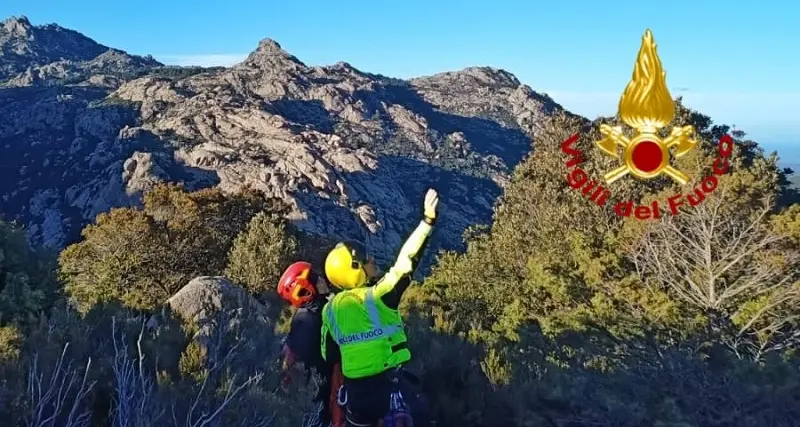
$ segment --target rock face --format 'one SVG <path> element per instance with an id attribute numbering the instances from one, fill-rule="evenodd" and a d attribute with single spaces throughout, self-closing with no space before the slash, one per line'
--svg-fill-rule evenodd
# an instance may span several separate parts
<path id="1" fill-rule="evenodd" d="M 199 325 L 205 324 L 222 313 L 229 319 L 238 319 L 244 312 L 268 324 L 268 309 L 244 290 L 231 283 L 228 279 L 218 276 L 200 276 L 192 280 L 174 295 L 168 299 L 167 304 L 172 312 L 180 316 L 184 321 Z"/>
<path id="2" fill-rule="evenodd" d="M 219 345 L 221 340 L 230 339 L 234 337 L 244 338 L 246 346 L 251 348 L 266 335 L 265 331 L 271 331 L 273 325 L 269 317 L 268 309 L 254 298 L 245 290 L 234 285 L 227 278 L 216 276 L 200 276 L 192 280 L 178 292 L 167 300 L 167 304 L 174 315 L 197 328 L 192 339 L 198 342 L 212 358 L 224 356 L 214 351 L 208 351 Z M 154 316 L 151 320 L 151 326 L 155 326 L 159 320 Z"/>
<path id="3" fill-rule="evenodd" d="M 442 218 L 427 259 L 439 248 L 458 248 L 466 226 L 491 220 L 493 205 L 514 166 L 529 152 L 536 133 L 561 107 L 502 70 L 478 67 L 405 81 L 362 72 L 343 62 L 328 66 L 308 66 L 285 51 L 274 41 L 265 38 L 243 62 L 227 69 L 187 69 L 160 66 L 157 62 L 104 47 L 77 33 L 52 25 L 34 28 L 25 18 L 12 18 L 0 25 L 0 128 L 1 216 L 26 222 L 33 242 L 60 248 L 76 238 L 81 227 L 111 207 L 137 204 L 141 193 L 161 181 L 183 181 L 189 189 L 217 186 L 232 193 L 247 185 L 283 199 L 294 208 L 289 218 L 306 232 L 364 239 L 382 262 L 392 257 L 419 217 L 421 200 L 426 186 L 433 185 L 441 191 Z"/>

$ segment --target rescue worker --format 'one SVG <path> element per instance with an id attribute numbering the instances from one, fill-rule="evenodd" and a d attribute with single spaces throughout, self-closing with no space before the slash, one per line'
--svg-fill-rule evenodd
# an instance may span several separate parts
<path id="1" fill-rule="evenodd" d="M 357 427 L 376 425 L 389 411 L 391 394 L 404 379 L 400 367 L 411 359 L 403 324 L 398 308 L 403 294 L 411 282 L 411 275 L 432 232 L 437 216 L 438 193 L 429 188 L 424 199 L 422 220 L 403 245 L 395 263 L 385 275 L 373 285 L 367 285 L 376 275 L 375 261 L 360 244 L 353 242 L 340 242 L 328 255 L 325 262 L 325 272 L 331 285 L 344 290 L 333 297 L 324 307 L 321 343 L 323 357 L 330 363 L 340 362 L 344 379 L 344 402 L 347 425 Z M 422 397 L 420 393 L 413 394 L 403 392 L 404 398 Z M 424 425 L 415 413 L 414 425 Z M 408 402 L 411 407 L 414 413 L 414 403 Z"/>
<path id="2" fill-rule="evenodd" d="M 314 272 L 310 263 L 301 261 L 292 264 L 285 270 L 278 283 L 277 290 L 280 297 L 297 309 L 292 319 L 289 332 L 284 342 L 282 351 L 284 372 L 281 380 L 284 387 L 290 382 L 289 369 L 297 362 L 303 363 L 306 373 L 306 380 L 310 380 L 312 371 L 316 371 L 322 380 L 314 400 L 315 407 L 304 425 L 312 427 L 325 427 L 330 426 L 339 427 L 343 424 L 341 410 L 336 404 L 336 392 L 341 384 L 341 371 L 339 365 L 328 364 L 321 355 L 319 346 L 322 321 L 321 314 L 324 305 L 332 295 L 324 279 Z"/>

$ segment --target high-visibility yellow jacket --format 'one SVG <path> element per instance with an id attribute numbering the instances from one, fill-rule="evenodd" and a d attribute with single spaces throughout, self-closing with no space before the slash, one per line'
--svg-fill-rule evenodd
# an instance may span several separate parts
<path id="1" fill-rule="evenodd" d="M 410 275 L 416 266 L 420 255 L 433 229 L 431 221 L 422 221 L 404 244 L 393 267 L 373 286 L 358 288 L 340 292 L 323 307 L 321 350 L 323 357 L 330 362 L 329 357 L 334 349 L 329 348 L 332 343 L 338 350 L 333 352 L 340 356 L 343 376 L 350 379 L 362 378 L 378 374 L 409 361 L 411 356 L 398 307 L 402 294 L 410 284 Z"/>

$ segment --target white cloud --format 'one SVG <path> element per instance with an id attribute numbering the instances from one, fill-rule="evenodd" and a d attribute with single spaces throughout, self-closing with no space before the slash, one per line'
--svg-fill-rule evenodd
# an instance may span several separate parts
<path id="1" fill-rule="evenodd" d="M 719 93 L 672 90 L 674 96 L 681 95 L 686 105 L 709 116 L 717 123 L 735 125 L 746 132 L 755 140 L 773 143 L 800 141 L 800 129 L 796 111 L 800 102 L 800 92 L 770 93 L 755 93 L 741 92 Z M 577 92 L 553 90 L 545 92 L 557 102 L 569 110 L 590 118 L 615 115 L 621 93 L 603 92 Z"/>
<path id="2" fill-rule="evenodd" d="M 206 67 L 219 66 L 231 66 L 244 60 L 248 54 L 200 54 L 198 55 L 159 55 L 156 59 L 168 65 L 187 66 L 202 66 Z"/>

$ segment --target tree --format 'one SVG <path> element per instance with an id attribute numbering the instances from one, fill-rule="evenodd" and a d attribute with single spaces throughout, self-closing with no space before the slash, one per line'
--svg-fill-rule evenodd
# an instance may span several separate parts
<path id="1" fill-rule="evenodd" d="M 223 273 L 235 238 L 260 211 L 282 213 L 283 206 L 280 202 L 249 191 L 234 195 L 224 195 L 220 190 L 210 189 L 187 194 L 180 186 L 165 184 L 158 186 L 144 196 L 143 209 L 119 208 L 98 216 L 95 222 L 82 231 L 83 240 L 66 248 L 59 257 L 60 274 L 65 284 L 65 289 L 73 302 L 84 311 L 97 303 L 116 300 L 131 308 L 146 309 L 157 307 L 194 277 L 201 275 L 218 275 Z"/>
<path id="2" fill-rule="evenodd" d="M 661 280 L 655 272 L 644 278 L 636 274 L 636 261 L 628 251 L 633 242 L 643 238 L 647 222 L 619 217 L 613 209 L 616 202 L 629 200 L 638 205 L 674 194 L 682 189 L 666 178 L 646 181 L 627 179 L 614 183 L 609 201 L 602 209 L 566 183 L 568 155 L 562 152 L 561 143 L 578 131 L 581 135 L 574 146 L 584 154 L 580 168 L 595 179 L 618 165 L 617 160 L 601 154 L 592 143 L 600 138 L 596 126 L 601 123 L 616 124 L 615 119 L 601 119 L 591 124 L 571 116 L 558 117 L 536 135 L 533 154 L 518 166 L 498 205 L 490 231 L 469 237 L 465 254 L 445 253 L 425 281 L 428 309 L 438 321 L 456 332 L 467 334 L 500 349 L 514 346 L 528 358 L 535 354 L 576 366 L 592 365 L 603 369 L 639 363 L 650 364 L 659 359 L 649 356 L 668 347 L 685 345 L 700 338 L 711 318 L 674 294 L 674 288 L 651 285 Z M 783 192 L 781 173 L 773 158 L 765 156 L 754 142 L 738 139 L 728 174 L 720 178 L 728 192 L 728 205 L 733 212 L 752 212 L 764 197 L 776 197 Z M 677 162 L 677 167 L 695 178 L 708 175 L 717 153 L 717 140 L 728 130 L 677 103 L 676 119 L 669 126 L 694 125 L 697 131 L 698 148 Z M 770 243 L 775 250 L 791 240 Z M 760 220 L 768 222 L 773 213 Z M 712 243 L 716 251 L 721 242 Z"/>
<path id="3" fill-rule="evenodd" d="M 515 418 L 522 425 L 796 425 L 795 397 L 800 384 L 793 347 L 797 337 L 797 257 L 800 250 L 800 207 L 772 202 L 785 195 L 786 179 L 773 158 L 738 132 L 729 172 L 720 177 L 716 192 L 697 208 L 649 222 L 618 216 L 613 209 L 616 202 L 630 200 L 635 204 L 648 204 L 686 190 L 667 179 L 617 181 L 611 188 L 614 197 L 602 209 L 566 183 L 568 155 L 560 151 L 562 142 L 578 131 L 581 135 L 574 145 L 585 155 L 580 168 L 595 179 L 618 165 L 617 160 L 603 155 L 594 147 L 599 123 L 617 124 L 615 119 L 601 119 L 592 124 L 563 115 L 537 132 L 533 154 L 519 165 L 498 204 L 491 228 L 468 235 L 466 253 L 448 252 L 439 257 L 413 307 L 435 328 L 475 342 L 484 352 L 462 353 L 449 365 L 481 367 L 493 383 L 503 380 L 493 395 L 507 394 L 517 404 Z M 676 167 L 699 179 L 708 175 L 717 154 L 719 137 L 731 130 L 677 103 L 673 126 L 694 125 L 697 131 L 698 148 L 676 161 Z M 459 390 L 465 387 L 460 377 L 438 387 Z M 438 364 L 439 349 L 424 365 Z"/>
<path id="4" fill-rule="evenodd" d="M 50 307 L 57 297 L 58 286 L 55 273 L 55 257 L 47 251 L 40 249 L 32 248 L 28 245 L 24 231 L 10 224 L 0 221 L 0 326 L 12 322 L 21 322 L 31 320 Z"/>
<path id="5" fill-rule="evenodd" d="M 781 214 L 773 213 L 772 198 L 766 196 L 759 205 L 731 204 L 732 200 L 723 194 L 709 199 L 704 203 L 679 215 L 668 217 L 648 228 L 639 241 L 632 257 L 645 283 L 665 288 L 712 319 L 715 338 L 725 341 L 737 354 L 744 353 L 758 360 L 766 353 L 795 346 L 800 340 L 800 330 L 797 322 L 800 317 L 800 247 L 796 243 L 800 236 L 800 229 L 795 225 L 800 219 L 800 211 L 797 206 Z M 794 226 L 780 228 L 790 223 Z"/>
<path id="6" fill-rule="evenodd" d="M 259 296 L 266 292 L 274 290 L 278 280 L 283 271 L 296 255 L 299 247 L 297 240 L 283 217 L 259 213 L 250 222 L 246 229 L 236 239 L 230 252 L 228 265 L 226 269 L 226 276 L 235 282 L 242 285 L 253 294 Z"/>

